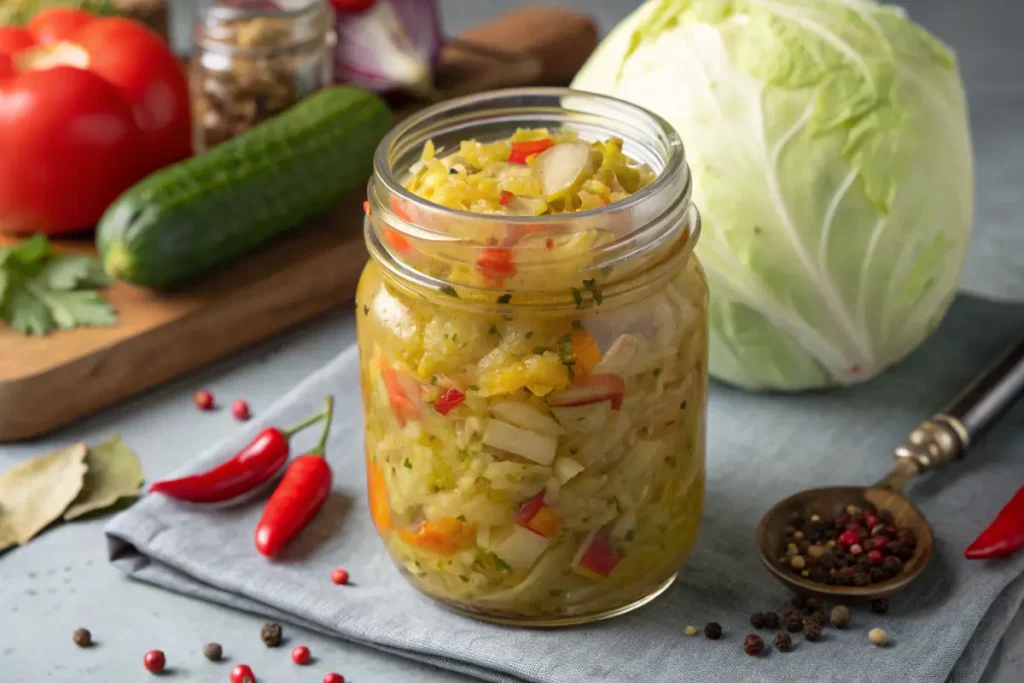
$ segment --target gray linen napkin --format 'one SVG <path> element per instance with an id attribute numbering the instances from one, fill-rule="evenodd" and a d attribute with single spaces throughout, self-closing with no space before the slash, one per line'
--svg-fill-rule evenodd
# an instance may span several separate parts
<path id="1" fill-rule="evenodd" d="M 850 630 L 827 629 L 823 643 L 798 643 L 796 651 L 751 659 L 741 650 L 750 612 L 783 608 L 787 595 L 760 566 L 752 539 L 755 523 L 773 501 L 811 485 L 871 483 L 888 471 L 892 449 L 915 423 L 938 408 L 1024 329 L 1024 306 L 960 297 L 933 340 L 883 377 L 851 390 L 788 395 L 755 395 L 715 384 L 710 399 L 707 506 L 700 542 L 674 587 L 648 607 L 609 622 L 559 631 L 511 629 L 476 622 L 439 608 L 408 586 L 391 564 L 366 512 L 357 358 L 353 348 L 307 379 L 257 420 L 215 446 L 181 471 L 195 471 L 225 458 L 266 424 L 289 424 L 318 409 L 326 392 L 336 394 L 339 402 L 328 451 L 336 480 L 332 497 L 312 525 L 273 563 L 254 551 L 251 540 L 263 500 L 210 512 L 151 495 L 114 519 L 108 528 L 111 561 L 131 576 L 177 592 L 302 625 L 386 651 L 495 682 L 588 683 L 711 681 L 976 682 L 1024 597 L 1024 556 L 986 563 L 966 562 L 961 552 L 1024 481 L 1024 406 L 1017 406 L 963 462 L 916 483 L 911 495 L 938 531 L 934 563 L 912 587 L 895 599 L 886 617 L 856 608 Z M 718 620 L 726 630 L 722 642 L 684 637 L 683 627 Z M 340 563 L 350 570 L 354 586 L 342 591 L 329 586 L 329 571 Z M 879 650 L 868 645 L 866 630 L 877 625 L 889 632 L 893 645 Z"/>

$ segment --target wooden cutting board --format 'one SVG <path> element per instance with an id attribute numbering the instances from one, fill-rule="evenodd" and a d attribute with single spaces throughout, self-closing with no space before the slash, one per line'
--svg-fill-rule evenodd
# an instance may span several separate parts
<path id="1" fill-rule="evenodd" d="M 362 232 L 362 194 L 343 201 L 332 214 L 259 250 L 236 265 L 170 296 L 119 283 L 104 292 L 118 311 L 118 324 L 113 328 L 83 329 L 29 339 L 0 325 L 0 443 L 40 435 L 314 317 L 326 311 L 350 303 L 366 257 Z M 588 16 L 553 8 L 533 7 L 508 14 L 461 35 L 444 48 L 436 79 L 443 96 L 450 97 L 504 87 L 565 84 L 597 45 L 597 30 Z M 61 250 L 95 253 L 90 240 L 57 243 Z M 395 102 L 397 118 L 425 105 L 420 102 Z"/>

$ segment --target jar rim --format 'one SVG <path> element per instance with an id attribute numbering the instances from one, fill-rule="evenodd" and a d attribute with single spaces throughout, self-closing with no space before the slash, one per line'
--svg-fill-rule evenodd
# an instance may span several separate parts
<path id="1" fill-rule="evenodd" d="M 491 219 L 514 225 L 532 225 L 556 222 L 577 222 L 613 211 L 627 210 L 669 186 L 675 173 L 683 173 L 688 179 L 689 175 L 683 142 L 677 131 L 666 119 L 646 108 L 611 96 L 563 87 L 524 87 L 498 90 L 458 97 L 428 107 L 405 119 L 391 129 L 378 146 L 374 158 L 374 179 L 380 181 L 386 191 L 408 203 L 435 212 L 469 220 L 484 220 Z M 620 109 L 644 117 L 662 133 L 669 151 L 653 181 L 629 196 L 606 206 L 567 214 L 532 216 L 522 216 L 499 214 L 490 215 L 446 207 L 427 200 L 406 189 L 396 173 L 392 172 L 390 154 L 400 139 L 418 126 L 458 109 L 483 103 L 540 97 L 586 99 L 606 106 L 610 109 Z"/>

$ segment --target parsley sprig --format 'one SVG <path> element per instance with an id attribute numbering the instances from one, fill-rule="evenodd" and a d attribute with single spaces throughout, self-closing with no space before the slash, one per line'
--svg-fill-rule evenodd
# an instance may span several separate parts
<path id="1" fill-rule="evenodd" d="M 96 259 L 83 255 L 58 255 L 42 234 L 24 240 L 12 247 L 0 247 L 0 319 L 23 335 L 44 335 L 56 328 L 69 330 L 84 326 L 110 326 L 116 323 L 115 309 L 96 291 L 112 283 Z"/>

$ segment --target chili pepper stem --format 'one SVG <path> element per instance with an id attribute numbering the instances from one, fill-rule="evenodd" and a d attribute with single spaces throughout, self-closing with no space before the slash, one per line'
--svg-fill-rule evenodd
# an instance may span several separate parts
<path id="1" fill-rule="evenodd" d="M 325 456 L 326 445 L 329 435 L 333 417 L 334 399 L 333 395 L 327 395 L 325 402 L 326 406 L 322 415 L 325 419 L 325 423 L 320 440 L 316 446 L 307 453 L 311 455 Z"/>
<path id="2" fill-rule="evenodd" d="M 326 412 L 320 412 L 287 429 L 282 432 L 287 439 L 289 439 L 295 434 L 320 421 L 326 416 Z"/>

